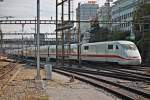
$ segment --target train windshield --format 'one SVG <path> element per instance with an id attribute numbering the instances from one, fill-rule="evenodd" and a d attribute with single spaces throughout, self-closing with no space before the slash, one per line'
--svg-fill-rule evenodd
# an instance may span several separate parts
<path id="1" fill-rule="evenodd" d="M 122 44 L 122 47 L 129 50 L 136 50 L 137 49 L 136 45 L 132 44 Z"/>

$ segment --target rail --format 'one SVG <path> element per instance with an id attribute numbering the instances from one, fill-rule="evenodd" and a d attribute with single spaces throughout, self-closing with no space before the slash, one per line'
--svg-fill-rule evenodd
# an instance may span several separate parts
<path id="1" fill-rule="evenodd" d="M 142 100 L 146 100 L 150 99 L 150 94 L 146 92 L 141 91 L 130 87 L 124 86 L 114 82 L 102 79 L 103 78 L 98 77 L 95 75 L 87 73 L 80 72 L 72 69 L 57 68 L 57 69 L 52 70 L 54 71 L 68 76 L 73 75 L 74 75 L 75 78 L 79 79 L 91 84 L 96 86 L 97 87 L 103 88 L 108 91 L 117 95 L 117 96 L 123 98 L 121 99 L 136 100 L 140 98 Z"/>

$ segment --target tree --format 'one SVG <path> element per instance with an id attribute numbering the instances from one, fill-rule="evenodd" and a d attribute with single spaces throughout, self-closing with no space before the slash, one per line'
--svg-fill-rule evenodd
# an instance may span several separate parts
<path id="1" fill-rule="evenodd" d="M 134 13 L 133 23 L 134 25 L 134 32 L 136 37 L 136 41 L 135 41 L 137 46 L 138 46 L 142 56 L 144 62 L 150 62 L 150 51 L 149 53 L 150 49 L 150 3 L 148 3 L 144 0 L 144 2 L 140 3 L 139 4 L 135 12 Z"/>
<path id="2" fill-rule="evenodd" d="M 148 37 L 147 36 L 143 37 L 144 35 L 142 34 L 149 33 L 150 31 L 150 19 L 149 21 L 150 17 L 150 3 L 143 3 L 145 4 L 140 3 L 136 9 L 134 13 L 133 20 L 134 28 L 134 32 L 136 37 L 136 41 L 142 40 L 140 39 L 147 37 L 145 38 L 149 38 L 150 40 L 149 34 Z"/>
<path id="3" fill-rule="evenodd" d="M 112 39 L 115 40 L 127 40 L 128 37 L 130 37 L 130 31 L 113 31 L 112 35 Z"/>
<path id="4" fill-rule="evenodd" d="M 91 22 L 91 27 L 89 33 L 90 31 L 90 38 L 89 42 L 94 42 L 107 41 L 108 39 L 108 35 L 109 37 L 110 31 L 106 28 L 101 28 L 99 25 L 98 19 L 96 18 L 97 19 L 93 19 Z"/>

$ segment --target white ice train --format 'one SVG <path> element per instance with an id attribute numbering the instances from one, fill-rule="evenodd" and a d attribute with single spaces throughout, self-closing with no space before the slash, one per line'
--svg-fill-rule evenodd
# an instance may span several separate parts
<path id="1" fill-rule="evenodd" d="M 108 42 L 104 42 L 86 43 L 81 45 L 81 60 L 85 61 L 102 62 L 112 62 L 117 63 L 121 65 L 138 65 L 142 62 L 140 54 L 136 46 L 133 42 L 127 41 L 106 41 Z M 56 47 L 55 45 L 51 45 L 49 46 L 41 46 L 40 51 L 41 57 L 46 59 L 49 54 L 49 58 L 55 59 L 56 57 Z M 67 49 L 65 49 L 65 53 L 64 54 L 69 57 L 69 59 L 73 60 L 77 60 L 77 44 L 71 44 L 71 52 L 69 56 L 66 52 Z M 35 55 L 35 49 L 36 48 L 32 47 L 28 49 L 27 56 L 32 57 L 36 56 Z M 61 55 L 61 49 L 58 49 L 58 54 Z M 18 54 L 17 51 L 13 53 L 16 54 Z M 57 47 L 60 48 L 62 47 Z"/>

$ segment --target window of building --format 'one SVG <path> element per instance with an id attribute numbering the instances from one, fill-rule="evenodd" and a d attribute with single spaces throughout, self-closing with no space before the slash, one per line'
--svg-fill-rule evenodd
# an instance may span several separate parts
<path id="1" fill-rule="evenodd" d="M 130 13 L 128 13 L 128 19 L 130 17 Z"/>
<path id="2" fill-rule="evenodd" d="M 123 28 L 123 24 L 121 24 L 121 28 Z"/>
<path id="3" fill-rule="evenodd" d="M 133 15 L 133 12 L 130 12 L 130 17 L 134 16 Z"/>
<path id="4" fill-rule="evenodd" d="M 125 16 L 125 19 L 127 19 L 127 13 Z"/>
<path id="5" fill-rule="evenodd" d="M 145 31 L 146 30 L 150 29 L 150 25 L 149 24 L 145 24 L 144 27 Z"/>
<path id="6" fill-rule="evenodd" d="M 135 15 L 133 14 L 135 13 L 131 12 L 131 16 Z"/>
<path id="7" fill-rule="evenodd" d="M 127 27 L 127 23 L 125 23 L 125 27 Z"/>
<path id="8" fill-rule="evenodd" d="M 122 19 L 124 19 L 124 15 L 122 15 Z"/>
<path id="9" fill-rule="evenodd" d="M 123 29 L 125 27 L 125 23 L 123 23 Z"/>
<path id="10" fill-rule="evenodd" d="M 128 22 L 128 26 L 130 26 L 130 22 Z"/>

